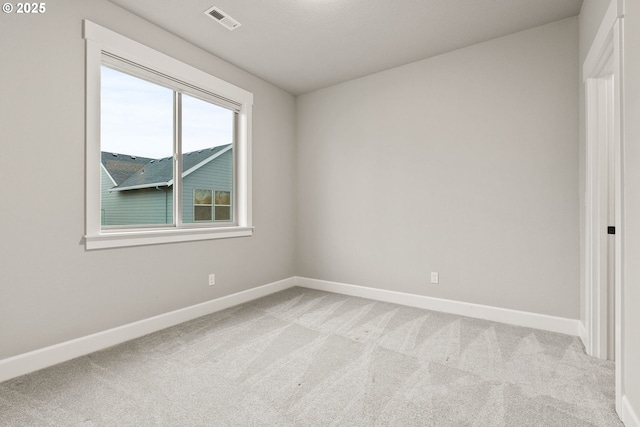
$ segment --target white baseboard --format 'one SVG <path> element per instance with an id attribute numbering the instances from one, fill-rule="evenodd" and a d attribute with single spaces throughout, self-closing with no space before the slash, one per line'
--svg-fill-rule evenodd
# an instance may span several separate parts
<path id="1" fill-rule="evenodd" d="M 583 328 L 578 320 L 462 302 L 399 292 L 301 277 L 293 277 L 268 284 L 146 319 L 15 356 L 0 360 L 0 382 L 100 350 L 218 311 L 292 287 L 297 286 L 405 305 L 420 308 L 528 327 L 582 337 Z M 627 405 L 628 417 L 638 420 L 631 406 Z M 640 427 L 637 421 L 634 427 Z"/>
<path id="2" fill-rule="evenodd" d="M 622 398 L 622 410 L 621 419 L 626 427 L 640 427 L 640 419 L 638 416 L 638 412 L 635 411 L 625 394 Z"/>
<path id="3" fill-rule="evenodd" d="M 579 320 L 489 306 L 425 296 L 347 284 L 301 277 L 296 277 L 294 282 L 297 286 L 349 295 L 420 308 L 493 321 L 509 324 L 560 333 L 575 336 L 579 336 Z"/>
<path id="4" fill-rule="evenodd" d="M 280 291 L 296 285 L 293 277 L 240 292 L 135 322 L 26 353 L 0 360 L 0 382 L 100 350 L 209 314 Z"/>

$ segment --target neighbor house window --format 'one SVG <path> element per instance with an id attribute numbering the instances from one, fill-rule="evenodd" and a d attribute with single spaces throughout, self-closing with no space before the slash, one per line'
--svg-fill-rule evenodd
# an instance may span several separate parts
<path id="1" fill-rule="evenodd" d="M 218 221 L 229 221 L 232 215 L 231 202 L 231 193 L 228 191 L 215 191 L 215 202 L 214 206 L 215 220 Z"/>
<path id="2" fill-rule="evenodd" d="M 216 238 L 246 236 L 252 234 L 250 202 L 250 133 L 252 94 L 88 21 L 84 21 L 87 44 L 87 220 L 86 245 L 88 249 Z"/>
<path id="3" fill-rule="evenodd" d="M 205 189 L 195 189 L 193 200 L 193 213 L 194 221 L 230 221 L 232 217 L 231 200 L 231 191 L 216 191 Z"/>
<path id="4" fill-rule="evenodd" d="M 194 192 L 194 221 L 211 221 L 213 218 L 213 190 L 195 189 Z"/>

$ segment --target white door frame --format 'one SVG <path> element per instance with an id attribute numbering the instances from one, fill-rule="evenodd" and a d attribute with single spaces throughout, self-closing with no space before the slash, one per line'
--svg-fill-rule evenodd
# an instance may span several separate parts
<path id="1" fill-rule="evenodd" d="M 624 0 L 611 0 L 610 4 L 583 65 L 583 81 L 585 85 L 586 123 L 586 155 L 585 269 L 584 292 L 585 297 L 584 318 L 585 333 L 583 339 L 587 353 L 600 358 L 607 358 L 608 332 L 607 328 L 608 306 L 607 301 L 608 285 L 608 241 L 607 226 L 616 226 L 616 232 L 614 240 L 615 260 L 614 270 L 615 314 L 615 379 L 616 411 L 622 415 L 622 397 L 624 393 L 623 374 L 623 349 L 622 334 L 624 326 L 622 317 L 624 284 L 623 270 L 624 256 L 622 243 L 624 235 L 623 194 L 623 143 L 622 139 L 623 115 L 622 85 L 623 81 L 623 32 Z M 614 218 L 609 218 L 609 170 L 614 167 Z"/>

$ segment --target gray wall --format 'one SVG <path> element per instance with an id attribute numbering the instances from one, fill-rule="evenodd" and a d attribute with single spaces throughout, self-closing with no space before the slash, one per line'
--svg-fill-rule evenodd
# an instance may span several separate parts
<path id="1" fill-rule="evenodd" d="M 571 18 L 300 96 L 297 103 L 297 256 L 297 275 L 571 318 L 579 317 L 578 141 L 578 20 Z M 429 271 L 439 271 L 441 284 L 429 285 Z"/>
<path id="2" fill-rule="evenodd" d="M 0 230 L 3 252 L 0 262 L 0 359 L 128 323 L 281 279 L 294 275 L 293 181 L 294 167 L 295 100 L 291 95 L 201 50 L 104 0 L 58 0 L 47 3 L 46 15 L 2 15 L 0 25 L 0 92 L 0 125 L 2 141 L 0 168 L 2 211 Z M 255 97 L 253 121 L 253 212 L 255 231 L 253 237 L 85 252 L 82 238 L 84 231 L 84 42 L 82 35 L 82 18 L 87 18 L 252 92 Z M 207 287 L 208 273 L 216 273 L 216 287 Z"/>
<path id="3" fill-rule="evenodd" d="M 0 49 L 4 66 L 0 68 L 0 126 L 3 142 L 0 170 L 2 204 L 0 278 L 0 359 L 295 275 L 307 276 L 567 317 L 578 318 L 578 196 L 584 194 L 576 159 L 584 160 L 583 144 L 578 153 L 578 70 L 608 2 L 601 0 L 585 0 L 580 18 L 580 49 L 576 18 L 534 29 L 304 95 L 296 103 L 290 95 L 103 0 L 48 2 L 45 16 L 2 15 Z M 86 252 L 82 243 L 84 228 L 84 42 L 81 35 L 81 20 L 85 17 L 253 92 L 254 96 L 254 237 Z M 631 142 L 640 140 L 640 122 L 626 120 L 626 258 L 640 258 L 640 198 L 640 149 Z M 626 117 L 640 115 L 640 49 L 626 49 Z M 640 302 L 640 267 L 627 263 L 626 324 L 640 324 L 635 306 Z M 640 3 L 627 2 L 625 45 L 637 46 L 640 41 Z M 627 394 L 636 409 L 640 407 L 640 366 L 627 365 Z M 640 339 L 629 327 L 624 338 L 627 361 L 636 360 L 640 354 Z M 442 285 L 428 285 L 428 272 L 440 271 Z M 209 289 L 206 275 L 215 271 L 218 285 Z"/>

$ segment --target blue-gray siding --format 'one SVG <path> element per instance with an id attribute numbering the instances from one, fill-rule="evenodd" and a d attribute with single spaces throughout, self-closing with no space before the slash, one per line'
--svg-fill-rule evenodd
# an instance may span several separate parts
<path id="1" fill-rule="evenodd" d="M 232 191 L 232 179 L 233 175 L 232 166 L 232 151 L 231 149 L 209 163 L 184 178 L 183 183 L 183 192 L 182 196 L 183 202 L 183 223 L 194 222 L 193 193 L 193 189 L 210 189 L 214 191 Z"/>

